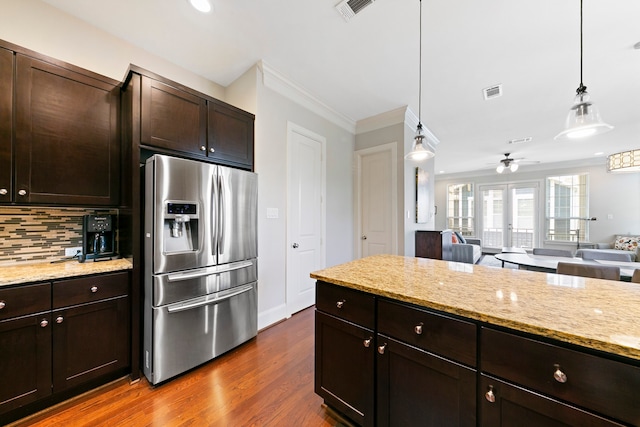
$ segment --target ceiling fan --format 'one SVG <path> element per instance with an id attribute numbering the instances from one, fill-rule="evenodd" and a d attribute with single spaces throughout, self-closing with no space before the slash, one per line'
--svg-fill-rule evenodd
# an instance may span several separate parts
<path id="1" fill-rule="evenodd" d="M 522 159 L 515 159 L 509 157 L 511 153 L 505 153 L 505 158 L 500 160 L 500 164 L 496 168 L 496 173 L 502 173 L 506 171 L 509 172 L 516 172 L 519 167 L 518 161 Z"/>

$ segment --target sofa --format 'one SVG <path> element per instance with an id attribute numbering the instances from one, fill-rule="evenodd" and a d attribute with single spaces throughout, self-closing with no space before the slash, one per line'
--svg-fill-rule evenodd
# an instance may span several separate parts
<path id="1" fill-rule="evenodd" d="M 456 241 L 453 242 L 452 247 L 452 261 L 473 264 L 477 263 L 480 259 L 482 255 L 482 246 L 481 239 L 471 238 L 468 237 L 461 239 L 462 236 L 456 236 Z"/>
<path id="2" fill-rule="evenodd" d="M 576 257 L 584 257 L 585 254 L 592 254 L 595 252 L 599 252 L 615 254 L 628 254 L 631 262 L 635 262 L 640 261 L 640 236 L 629 236 L 617 235 L 613 242 L 601 243 L 595 243 L 592 248 L 586 249 L 579 249 L 576 253 Z"/>

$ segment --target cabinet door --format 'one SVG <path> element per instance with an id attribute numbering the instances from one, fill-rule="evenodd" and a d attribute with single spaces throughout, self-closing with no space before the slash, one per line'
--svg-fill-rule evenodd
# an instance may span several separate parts
<path id="1" fill-rule="evenodd" d="M 377 426 L 431 426 L 435 427 L 454 426 L 476 426 L 476 371 L 432 354 L 406 345 L 383 335 L 377 335 Z"/>
<path id="2" fill-rule="evenodd" d="M 117 205 L 119 197 L 119 175 L 120 169 L 118 123 L 119 99 L 119 88 L 111 83 L 33 58 L 17 55 L 16 88 L 16 111 L 15 202 L 20 203 L 41 203 L 83 205 Z"/>
<path id="3" fill-rule="evenodd" d="M 142 75 L 141 110 L 141 144 L 168 150 L 206 156 L 206 100 L 169 85 Z"/>
<path id="4" fill-rule="evenodd" d="M 41 314 L 0 321 L 0 413 L 6 412 L 50 395 L 51 391 L 51 312 Z M 0 425 L 3 420 L 0 416 Z"/>
<path id="5" fill-rule="evenodd" d="M 99 302 L 86 304 L 53 311 L 53 391 L 57 392 L 83 383 L 102 376 L 125 370 L 129 365 L 129 297 L 120 297 Z"/>
<path id="6" fill-rule="evenodd" d="M 0 48 L 0 202 L 7 202 L 11 201 L 12 181 L 12 172 L 11 163 L 12 155 L 13 87 L 13 52 Z"/>
<path id="7" fill-rule="evenodd" d="M 250 170 L 253 170 L 254 146 L 254 115 L 240 110 L 233 107 L 211 101 L 208 101 L 208 135 L 209 157 L 218 160 L 222 163 L 244 167 Z"/>
<path id="8" fill-rule="evenodd" d="M 600 427 L 623 426 L 608 420 L 516 386 L 505 383 L 494 378 L 482 375 L 480 391 L 480 426 L 492 427 L 499 426 L 538 427 L 542 426 L 549 427 Z"/>
<path id="9" fill-rule="evenodd" d="M 365 426 L 374 426 L 374 361 L 375 355 L 374 336 L 372 331 L 323 313 L 316 311 L 315 334 L 315 392 L 324 398 L 325 402 L 360 425 Z"/>

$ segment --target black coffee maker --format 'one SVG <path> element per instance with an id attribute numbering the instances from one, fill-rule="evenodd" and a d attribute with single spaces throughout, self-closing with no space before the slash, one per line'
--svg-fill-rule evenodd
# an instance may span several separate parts
<path id="1" fill-rule="evenodd" d="M 92 260 L 96 261 L 113 259 L 117 258 L 115 239 L 116 230 L 113 215 L 107 214 L 103 215 L 85 215 L 83 218 L 83 249 L 79 261 L 83 262 L 86 260 Z"/>

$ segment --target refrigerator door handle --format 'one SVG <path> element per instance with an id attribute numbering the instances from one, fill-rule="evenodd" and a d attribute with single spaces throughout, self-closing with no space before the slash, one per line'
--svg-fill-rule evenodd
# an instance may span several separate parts
<path id="1" fill-rule="evenodd" d="M 242 294 L 251 291 L 254 287 L 253 283 L 250 285 L 243 286 L 236 289 L 231 292 L 212 299 L 199 300 L 199 301 L 191 303 L 181 303 L 166 307 L 169 313 L 174 313 L 178 312 L 197 308 L 202 307 L 208 305 L 216 304 Z"/>
<path id="2" fill-rule="evenodd" d="M 218 215 L 219 213 L 218 234 L 218 253 L 222 254 L 224 253 L 225 243 L 226 208 L 226 197 L 224 177 L 221 173 L 218 178 L 219 178 L 219 198 L 220 202 L 219 210 Z"/>
<path id="3" fill-rule="evenodd" d="M 179 281 L 219 274 L 252 266 L 254 264 L 250 261 L 243 261 L 245 262 L 240 262 L 229 264 L 222 266 L 212 267 L 195 271 L 170 274 L 167 276 L 169 282 Z"/>

